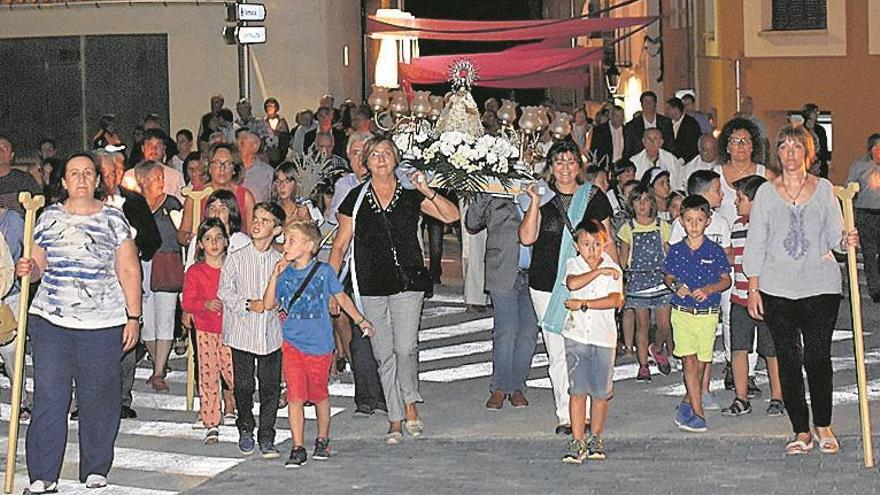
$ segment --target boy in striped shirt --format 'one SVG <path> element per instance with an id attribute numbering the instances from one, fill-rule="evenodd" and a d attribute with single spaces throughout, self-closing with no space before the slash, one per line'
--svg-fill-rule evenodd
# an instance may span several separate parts
<path id="1" fill-rule="evenodd" d="M 735 221 L 731 229 L 731 246 L 734 259 L 734 285 L 731 293 L 730 330 L 731 363 L 734 379 L 736 397 L 731 406 L 721 411 L 724 416 L 738 416 L 751 413 L 751 405 L 747 397 L 748 377 L 748 354 L 753 351 L 753 345 L 757 333 L 757 353 L 766 359 L 771 391 L 771 400 L 766 413 L 771 416 L 780 416 L 785 413 L 779 380 L 779 370 L 773 343 L 768 327 L 764 321 L 752 319 L 748 312 L 748 276 L 743 272 L 742 259 L 749 226 L 749 216 L 755 195 L 759 187 L 766 179 L 757 175 L 752 175 L 738 180 L 733 184 L 736 190 L 736 198 L 735 203 L 739 217 Z"/>

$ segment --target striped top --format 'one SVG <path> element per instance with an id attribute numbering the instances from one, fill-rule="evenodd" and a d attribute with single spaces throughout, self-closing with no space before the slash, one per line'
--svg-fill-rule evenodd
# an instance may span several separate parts
<path id="1" fill-rule="evenodd" d="M 76 215 L 67 213 L 61 204 L 54 204 L 44 210 L 35 227 L 33 240 L 46 254 L 47 266 L 30 309 L 30 314 L 38 315 L 58 326 L 74 329 L 98 329 L 127 324 L 126 301 L 115 270 L 116 250 L 126 241 L 131 239 L 131 229 L 121 210 L 104 205 L 98 213 L 90 215 Z"/>
<path id="2" fill-rule="evenodd" d="M 235 349 L 259 355 L 267 355 L 281 348 L 282 342 L 281 323 L 275 311 L 260 313 L 250 312 L 245 309 L 247 300 L 262 298 L 272 272 L 282 255 L 270 247 L 266 252 L 259 252 L 251 243 L 239 250 L 228 255 L 221 272 L 218 296 L 224 305 L 223 316 L 223 342 Z"/>
<path id="3" fill-rule="evenodd" d="M 741 216 L 736 218 L 731 229 L 731 247 L 734 258 L 734 266 L 733 287 L 731 291 L 731 302 L 739 305 L 748 306 L 748 277 L 744 272 L 742 266 L 742 260 L 747 238 L 749 222 L 749 216 Z"/>

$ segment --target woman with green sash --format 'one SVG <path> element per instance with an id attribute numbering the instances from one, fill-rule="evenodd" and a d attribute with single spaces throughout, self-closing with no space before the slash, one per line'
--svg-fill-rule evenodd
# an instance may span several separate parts
<path id="1" fill-rule="evenodd" d="M 554 393 L 558 424 L 556 434 L 571 435 L 568 392 L 569 384 L 564 342 L 561 334 L 566 314 L 564 303 L 569 296 L 564 280 L 566 261 L 577 254 L 572 235 L 575 227 L 584 220 L 594 219 L 603 223 L 608 231 L 609 237 L 613 239 L 610 222 L 612 208 L 605 194 L 599 188 L 583 181 L 581 155 L 574 141 L 559 141 L 548 150 L 545 177 L 550 190 L 541 197 L 535 184 L 527 187 L 528 206 L 519 230 L 520 242 L 526 246 L 532 246 L 532 259 L 529 272 L 529 286 L 537 317 L 543 332 L 543 340 L 549 360 L 549 374 Z M 617 256 L 615 243 L 609 243 L 606 249 L 616 262 Z"/>

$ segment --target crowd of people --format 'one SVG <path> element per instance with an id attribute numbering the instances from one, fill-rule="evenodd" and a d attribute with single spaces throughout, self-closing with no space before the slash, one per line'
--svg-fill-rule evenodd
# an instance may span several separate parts
<path id="1" fill-rule="evenodd" d="M 831 252 L 862 243 L 871 297 L 880 298 L 877 252 L 880 134 L 870 136 L 867 155 L 853 163 L 849 179 L 863 183 L 856 204 L 863 236 L 843 230 L 841 211 L 827 178 L 828 158 L 816 121 L 818 106 L 806 104 L 803 118 L 781 128 L 774 142 L 777 164 L 769 164 L 767 127 L 751 113 L 750 103 L 718 129 L 718 118 L 695 111 L 693 95 L 666 100 L 667 117 L 657 112 L 657 95 L 645 92 L 641 111 L 625 124 L 623 109 L 608 102 L 595 114 L 579 108 L 570 138 L 545 140 L 543 179 L 512 199 L 480 194 L 465 206 L 452 191 L 432 190 L 422 173 L 400 175 L 401 150 L 377 129 L 369 109 L 347 102 L 338 109 L 326 94 L 315 112 L 299 111 L 291 129 L 274 97 L 264 101 L 265 118 L 256 118 L 247 99 L 236 102 L 237 120 L 216 94 L 196 133 L 180 128 L 172 140 L 156 115 L 148 115 L 129 144 L 122 142 L 113 115 L 103 116 L 91 150 L 56 159 L 53 140 L 39 141 L 40 161 L 27 172 L 13 168 L 13 140 L 0 134 L 0 249 L 5 304 L 14 308 L 18 292 L 11 279 L 28 274 L 40 283 L 30 307 L 29 332 L 34 368 L 34 394 L 23 394 L 23 413 L 32 417 L 26 445 L 31 494 L 57 490 L 69 416 L 80 421 L 80 480 L 90 487 L 106 486 L 120 419 L 138 417 L 131 400 L 136 366 L 148 354 L 153 367 L 147 385 L 165 393 L 169 354 L 190 340 L 196 354 L 200 428 L 206 445 L 218 444 L 221 424 L 236 424 L 241 454 L 278 458 L 274 432 L 278 408 L 288 406 L 293 445 L 285 465 L 296 468 L 306 463 L 303 407 L 315 406 L 319 426 L 311 459 L 331 457 L 328 379 L 340 360 L 347 360 L 354 374 L 356 415 L 388 414 L 387 444 L 422 435 L 426 427 L 419 413 L 418 336 L 423 303 L 440 279 L 439 259 L 425 266 L 420 234 L 423 219 L 432 235 L 430 258 L 441 256 L 445 227 L 460 222 L 466 246 L 465 292 L 476 292 L 494 306 L 493 371 L 486 408 L 528 407 L 526 383 L 539 331 L 543 332 L 557 418 L 556 434 L 572 436 L 564 462 L 605 459 L 604 433 L 616 360 L 635 360 L 638 382 L 651 381 L 652 365 L 663 375 L 682 368 L 686 394 L 674 415 L 675 425 L 688 432 L 707 431 L 706 410 L 720 409 L 709 389 L 716 331 L 720 327 L 727 366 L 725 384 L 736 396 L 723 415 L 740 416 L 753 412 L 750 399 L 762 393 L 754 378 L 758 356 L 765 358 L 771 389 L 767 415 L 788 415 L 796 437 L 785 446 L 787 454 L 803 454 L 815 447 L 832 454 L 840 448 L 831 429 L 831 337 L 841 296 L 840 270 Z M 48 198 L 36 224 L 31 257 L 22 258 L 23 226 L 17 193 L 23 189 Z M 305 157 L 325 163 L 330 172 L 308 190 L 300 188 Z M 488 100 L 482 117 L 487 133 L 497 129 L 497 101 Z M 803 368 L 809 380 L 812 418 L 805 399 Z M 8 374 L 11 344 L 0 348 Z M 260 400 L 258 419 L 253 414 L 255 392 Z"/>

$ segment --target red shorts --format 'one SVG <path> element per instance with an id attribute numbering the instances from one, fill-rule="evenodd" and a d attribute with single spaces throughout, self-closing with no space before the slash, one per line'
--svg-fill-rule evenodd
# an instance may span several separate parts
<path id="1" fill-rule="evenodd" d="M 304 353 L 284 340 L 282 347 L 284 377 L 287 385 L 287 396 L 289 401 L 308 401 L 316 404 L 329 398 L 328 384 L 330 369 L 333 359 L 333 353 L 315 356 Z"/>

